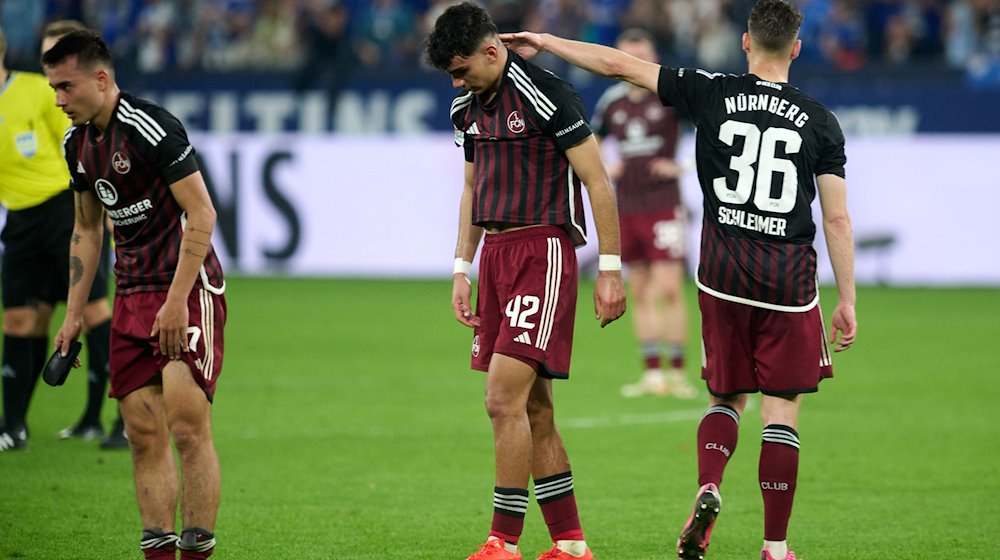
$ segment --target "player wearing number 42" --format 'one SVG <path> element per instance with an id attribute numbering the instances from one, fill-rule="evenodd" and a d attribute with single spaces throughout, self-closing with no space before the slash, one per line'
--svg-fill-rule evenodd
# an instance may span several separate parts
<path id="1" fill-rule="evenodd" d="M 750 392 L 762 391 L 761 410 L 764 426 L 759 463 L 759 483 L 764 503 L 764 543 L 761 560 L 795 560 L 785 541 L 797 479 L 799 455 L 798 412 L 803 393 L 817 391 L 820 380 L 833 374 L 818 299 L 815 252 L 812 246 L 816 230 L 810 206 L 819 190 L 825 234 L 839 294 L 828 337 L 838 351 L 850 347 L 856 334 L 853 242 L 846 200 L 844 135 L 834 115 L 822 105 L 788 82 L 789 68 L 802 46 L 797 37 L 803 15 L 785 0 L 761 0 L 753 7 L 742 42 L 750 71 L 744 75 L 726 75 L 695 69 L 662 67 L 612 48 L 531 33 L 504 34 L 500 39 L 526 59 L 543 49 L 593 73 L 624 80 L 653 92 L 696 125 L 696 162 L 705 205 L 698 280 L 705 358 L 702 374 L 711 393 L 710 405 L 698 428 L 699 488 L 694 512 L 682 530 L 677 545 L 679 558 L 703 558 L 721 502 L 719 488 L 727 461 L 736 447 L 739 420 Z"/>

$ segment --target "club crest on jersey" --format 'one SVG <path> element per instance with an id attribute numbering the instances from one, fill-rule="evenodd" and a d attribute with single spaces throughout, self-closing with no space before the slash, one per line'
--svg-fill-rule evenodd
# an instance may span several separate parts
<path id="1" fill-rule="evenodd" d="M 515 110 L 508 115 L 507 121 L 507 125 L 510 131 L 515 134 L 520 134 L 526 129 L 526 125 L 525 121 L 518 111 Z"/>
<path id="2" fill-rule="evenodd" d="M 95 183 L 95 190 L 98 197 L 106 206 L 113 206 L 118 200 L 118 194 L 114 186 L 108 181 L 102 178 L 97 180 Z"/>
<path id="3" fill-rule="evenodd" d="M 112 165 L 115 171 L 120 174 L 127 174 L 131 168 L 131 162 L 127 155 L 120 151 L 116 151 L 112 157 Z"/>
<path id="4" fill-rule="evenodd" d="M 479 335 L 476 335 L 473 340 L 471 349 L 473 357 L 478 357 L 481 349 L 480 344 L 480 340 Z"/>

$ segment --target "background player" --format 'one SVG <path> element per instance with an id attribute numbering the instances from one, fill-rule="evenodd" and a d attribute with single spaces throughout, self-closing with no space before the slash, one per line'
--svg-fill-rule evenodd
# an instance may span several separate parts
<path id="1" fill-rule="evenodd" d="M 722 75 L 694 69 L 664 68 L 610 48 L 526 32 L 502 37 L 526 56 L 544 49 L 592 72 L 621 79 L 658 93 L 663 102 L 674 106 L 697 125 L 696 156 L 705 209 L 698 280 L 706 361 L 702 372 L 711 393 L 710 406 L 698 429 L 699 485 L 694 512 L 677 540 L 680 558 L 702 558 L 722 502 L 718 489 L 726 465 L 736 446 L 739 419 L 749 392 L 762 391 L 763 434 L 759 463 L 759 481 L 764 503 L 764 543 L 761 560 L 795 560 L 785 541 L 797 479 L 799 455 L 798 413 L 803 393 L 817 391 L 820 380 L 833 374 L 819 307 L 816 280 L 815 226 L 810 207 L 818 186 L 825 234 L 839 294 L 828 339 L 840 351 L 849 348 L 856 336 L 853 241 L 846 201 L 844 136 L 832 112 L 787 82 L 790 65 L 802 46 L 797 37 L 803 15 L 785 0 L 760 0 L 753 8 L 741 43 L 750 67 L 748 75 Z"/>
<path id="2" fill-rule="evenodd" d="M 69 178 L 61 152 L 62 139 L 71 123 L 55 104 L 55 98 L 44 77 L 36 73 L 8 71 L 3 63 L 6 41 L 0 28 L 0 169 L 0 202 L 9 209 L 3 232 L 2 288 L 4 312 L 3 381 L 4 426 L 0 433 L 0 451 L 26 448 L 28 431 L 26 421 L 28 406 L 48 353 L 48 332 L 54 303 L 66 298 L 68 253 L 72 228 L 72 193 L 67 189 Z M 103 434 L 100 422 L 101 407 L 106 395 L 110 311 L 107 301 L 107 269 L 106 265 L 92 287 L 82 313 L 85 327 L 91 373 L 88 377 L 88 406 L 80 422 L 66 432 L 67 437 L 95 438 Z"/>
<path id="3" fill-rule="evenodd" d="M 664 107 L 655 94 L 633 84 L 621 83 L 608 89 L 599 100 L 592 122 L 595 131 L 601 138 L 615 138 L 621 162 L 608 170 L 615 183 L 621 228 L 622 259 L 628 267 L 627 283 L 631 293 L 633 323 L 645 369 L 640 381 L 622 386 L 622 394 L 628 398 L 649 394 L 693 398 L 697 393 L 685 376 L 684 367 L 687 321 L 683 292 L 686 227 L 685 212 L 681 202 L 678 179 L 682 171 L 675 158 L 680 128 L 676 111 L 671 107 Z M 634 28 L 622 33 L 616 43 L 620 50 L 647 62 L 658 62 L 653 38 L 646 30 Z M 670 365 L 665 373 L 661 365 L 664 342 Z"/>
<path id="4" fill-rule="evenodd" d="M 91 299 L 85 307 L 83 316 L 88 350 L 88 377 L 86 406 L 80 420 L 74 425 L 59 432 L 57 436 L 62 439 L 76 438 L 89 439 L 102 435 L 101 410 L 106 399 L 109 370 L 109 359 L 108 352 L 111 313 L 107 300 L 107 290 L 111 259 L 110 229 L 105 229 L 98 270 L 91 291 Z M 44 30 L 41 45 L 41 54 L 45 53 L 63 36 L 71 32 L 87 29 L 82 23 L 74 20 L 60 20 L 49 23 Z M 124 431 L 124 422 L 119 414 L 108 435 L 100 442 L 101 449 L 117 449 L 129 447 Z M 65 258 L 60 259 L 59 263 L 68 263 L 68 251 L 72 226 L 72 209 L 65 214 L 66 221 Z M 66 171 L 63 158 L 58 158 L 62 173 Z M 65 298 L 66 289 L 61 289 L 59 299 Z M 71 125 L 60 110 L 59 115 L 66 120 L 66 128 Z M 46 326 L 45 335 L 46 344 L 48 339 L 48 331 Z M 52 95 L 50 87 L 47 95 Z M 68 271 L 63 276 L 68 277 Z"/>
<path id="5" fill-rule="evenodd" d="M 528 480 L 535 479 L 535 493 L 555 546 L 540 557 L 549 559 L 594 558 L 585 542 L 575 502 L 569 459 L 554 421 L 552 378 L 568 378 L 577 291 L 577 266 L 574 246 L 586 242 L 580 180 L 586 183 L 598 232 L 601 267 L 594 291 L 595 310 L 602 327 L 625 312 L 615 199 L 579 95 L 564 81 L 515 55 L 501 44 L 495 24 L 483 9 L 467 2 L 447 9 L 437 20 L 426 47 L 427 61 L 450 74 L 454 86 L 462 89 L 450 109 L 457 142 L 465 151 L 465 185 L 462 193 L 452 303 L 457 321 L 475 329 L 471 367 L 486 372 L 486 407 L 493 426 L 496 468 L 493 522 L 488 540 L 469 560 L 522 559 L 518 544 L 528 503 Z M 469 270 L 484 230 L 476 311 L 472 313 Z"/>
<path id="6" fill-rule="evenodd" d="M 76 195 L 76 213 L 70 257 L 71 278 L 65 321 L 56 336 L 56 344 L 65 354 L 70 342 L 79 335 L 82 304 L 94 276 L 101 247 L 104 211 L 114 220 L 116 290 L 111 339 L 111 396 L 118 398 L 130 441 L 138 503 L 144 528 L 141 546 L 146 558 L 174 558 L 178 547 L 184 560 L 210 557 L 215 547 L 214 527 L 219 498 L 220 472 L 211 432 L 211 403 L 222 364 L 223 330 L 226 313 L 222 270 L 211 243 L 216 215 L 184 129 L 177 119 L 158 106 L 118 91 L 108 47 L 97 32 L 75 31 L 61 38 L 42 58 L 45 73 L 56 92 L 56 102 L 76 125 L 67 135 L 65 153 Z M 180 499 L 183 530 L 179 539 L 173 530 Z M 182 475 L 179 481 L 170 440 L 177 448 Z"/>

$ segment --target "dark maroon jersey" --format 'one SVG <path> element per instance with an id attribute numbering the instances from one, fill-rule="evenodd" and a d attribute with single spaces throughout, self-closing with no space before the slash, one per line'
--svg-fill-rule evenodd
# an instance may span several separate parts
<path id="1" fill-rule="evenodd" d="M 665 105 L 671 105 L 696 125 L 696 163 L 705 205 L 701 252 L 697 281 L 700 289 L 717 297 L 760 307 L 788 311 L 806 311 L 817 303 L 816 254 L 812 246 L 816 230 L 810 206 L 816 196 L 815 176 L 829 174 L 845 177 L 844 133 L 834 115 L 820 103 L 788 83 L 769 83 L 751 74 L 727 75 L 686 68 L 661 68 L 657 92 Z"/>
<path id="2" fill-rule="evenodd" d="M 105 208 L 114 225 L 116 260 L 114 269 L 118 293 L 126 294 L 138 292 L 168 290 L 177 267 L 185 214 L 168 187 L 198 170 L 193 149 L 182 125 L 174 116 L 155 104 L 122 93 L 103 136 L 92 124 L 76 127 L 67 132 L 65 153 L 71 176 L 71 187 L 78 192 L 93 191 Z M 213 247 L 209 247 L 201 272 L 201 279 L 207 289 L 220 293 L 223 286 L 223 272 Z"/>
<path id="3" fill-rule="evenodd" d="M 676 156 L 679 128 L 676 110 L 671 107 L 664 107 L 656 95 L 643 90 L 637 100 L 629 96 L 632 85 L 621 83 L 608 89 L 599 100 L 591 123 L 594 130 L 599 136 L 617 139 L 623 166 L 623 172 L 616 185 L 619 214 L 636 214 L 674 210 L 681 204 L 678 180 L 655 177 L 651 174 L 650 165 L 656 159 L 664 158 L 673 160 Z"/>
<path id="4" fill-rule="evenodd" d="M 580 96 L 570 84 L 508 50 L 508 59 L 499 90 L 487 104 L 471 92 L 464 91 L 453 100 L 451 111 L 457 145 L 464 147 L 467 161 L 474 162 L 474 193 L 472 220 L 475 225 L 496 222 L 530 225 L 543 224 L 560 226 L 567 230 L 577 247 L 586 243 L 585 223 L 580 181 L 563 152 L 592 135 Z"/>

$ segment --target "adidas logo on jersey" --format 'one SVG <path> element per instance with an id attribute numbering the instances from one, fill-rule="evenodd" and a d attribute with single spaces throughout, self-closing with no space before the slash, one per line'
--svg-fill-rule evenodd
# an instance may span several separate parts
<path id="1" fill-rule="evenodd" d="M 514 338 L 514 341 L 517 342 L 529 345 L 533 344 L 532 343 L 528 332 L 522 332 L 521 334 Z"/>

